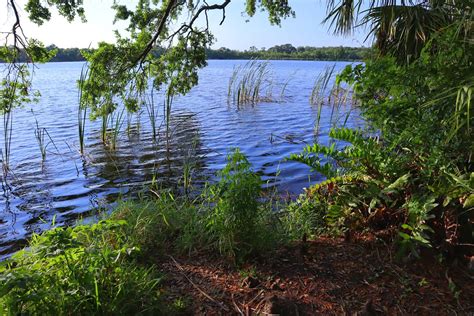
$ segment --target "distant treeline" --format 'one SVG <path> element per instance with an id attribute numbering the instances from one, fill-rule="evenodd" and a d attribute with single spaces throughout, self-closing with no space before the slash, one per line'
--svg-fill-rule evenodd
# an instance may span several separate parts
<path id="1" fill-rule="evenodd" d="M 216 50 L 210 48 L 207 52 L 208 59 L 249 59 L 253 58 L 260 59 L 279 59 L 302 60 L 320 60 L 343 61 L 350 61 L 361 60 L 367 57 L 371 49 L 363 47 L 345 47 L 341 46 L 337 47 L 315 47 L 305 46 L 295 47 L 290 44 L 285 44 L 283 45 L 279 45 L 266 49 L 265 48 L 259 49 L 252 47 L 248 50 L 242 51 L 232 50 L 224 47 Z"/>
<path id="2" fill-rule="evenodd" d="M 342 46 L 336 47 L 315 47 L 305 46 L 295 47 L 291 44 L 275 45 L 267 49 L 263 48 L 259 49 L 252 47 L 248 50 L 242 51 L 234 50 L 224 47 L 217 49 L 207 49 L 206 52 L 208 59 L 252 59 L 307 60 L 350 61 L 361 60 L 367 57 L 371 50 L 370 48 L 362 47 L 346 47 Z M 59 48 L 54 45 L 49 45 L 47 49 L 57 51 L 56 55 L 50 60 L 53 62 L 79 61 L 85 60 L 82 54 L 83 51 L 92 49 L 66 48 Z M 153 52 L 158 55 L 162 53 L 165 49 L 159 48 Z M 22 54 L 21 62 L 26 60 L 24 54 Z"/>

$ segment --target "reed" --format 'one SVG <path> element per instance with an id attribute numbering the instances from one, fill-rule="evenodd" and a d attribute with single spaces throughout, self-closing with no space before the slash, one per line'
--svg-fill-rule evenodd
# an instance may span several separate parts
<path id="1" fill-rule="evenodd" d="M 2 100 L 0 111 L 3 113 L 3 134 L 4 144 L 3 149 L 1 153 L 2 159 L 2 165 L 4 174 L 8 173 L 9 168 L 10 164 L 10 156 L 12 139 L 13 117 L 13 108 L 15 107 L 15 103 L 19 101 L 19 96 L 18 95 L 19 91 L 22 87 L 26 87 L 26 85 L 22 85 L 20 81 L 19 74 L 14 74 L 13 79 L 9 79 L 10 73 L 6 77 L 1 84 L 0 97 Z"/>
<path id="2" fill-rule="evenodd" d="M 335 85 L 331 90 L 328 101 L 332 108 L 330 120 L 332 127 L 345 127 L 353 108 L 355 104 L 355 100 L 352 96 L 352 91 L 339 85 Z M 341 111 L 341 108 L 344 108 L 344 111 Z M 342 112 L 345 115 L 341 115 Z"/>
<path id="3" fill-rule="evenodd" d="M 37 120 L 35 116 L 35 121 L 36 127 L 34 131 L 35 137 L 37 141 L 40 150 L 42 161 L 43 163 L 46 157 L 46 148 L 45 137 L 47 132 L 45 128 L 40 128 Z"/>
<path id="4" fill-rule="evenodd" d="M 35 120 L 35 125 L 36 127 L 34 131 L 35 137 L 37 141 L 40 150 L 42 161 L 43 162 L 44 162 L 46 158 L 47 148 L 51 143 L 54 147 L 58 155 L 60 154 L 59 150 L 56 145 L 46 128 L 42 127 L 40 127 L 39 123 L 35 115 L 33 110 L 31 110 L 32 113 Z M 45 141 L 50 140 L 47 142 Z"/>
<path id="5" fill-rule="evenodd" d="M 197 134 L 192 140 L 191 144 L 188 148 L 184 150 L 183 161 L 183 168 L 182 183 L 185 196 L 188 196 L 192 189 L 193 175 L 196 168 L 196 153 L 199 142 L 199 137 L 198 139 Z"/>
<path id="6" fill-rule="evenodd" d="M 283 84 L 281 89 L 280 92 L 280 102 L 281 102 L 285 101 L 285 97 L 286 89 L 288 85 L 293 78 L 293 77 L 296 73 L 296 70 L 294 73 L 287 78 Z"/>
<path id="7" fill-rule="evenodd" d="M 85 145 L 85 128 L 87 113 L 87 108 L 86 103 L 84 99 L 83 89 L 85 80 L 86 80 L 88 74 L 88 70 L 84 66 L 81 71 L 80 78 L 78 84 L 79 87 L 78 92 L 78 131 L 80 150 L 81 155 L 84 155 Z"/>
<path id="8" fill-rule="evenodd" d="M 5 174 L 9 169 L 10 161 L 10 157 L 12 137 L 12 129 L 13 117 L 12 112 L 13 111 L 9 110 L 3 113 L 3 132 L 4 144 L 2 152 L 1 150 L 2 162 L 2 166 Z"/>
<path id="9" fill-rule="evenodd" d="M 132 121 L 133 117 L 132 112 L 131 114 L 128 110 L 127 112 L 127 129 L 126 127 L 127 134 L 130 138 L 131 135 L 132 129 Z"/>
<path id="10" fill-rule="evenodd" d="M 236 104 L 239 107 L 245 104 L 255 104 L 261 102 L 270 102 L 274 101 L 272 96 L 273 80 L 269 62 L 260 62 L 255 60 L 251 60 L 245 64 L 234 68 L 233 72 L 229 81 L 228 92 L 228 103 Z"/>
<path id="11" fill-rule="evenodd" d="M 322 104 L 325 100 L 327 95 L 327 89 L 332 78 L 334 78 L 335 64 L 325 68 L 323 72 L 317 76 L 310 98 L 310 104 L 318 106 Z"/>
<path id="12" fill-rule="evenodd" d="M 174 97 L 174 96 L 170 91 L 167 93 L 166 98 L 163 105 L 164 109 L 165 122 L 166 132 L 166 145 L 167 149 L 169 149 L 170 133 L 171 110 Z"/>
<path id="13" fill-rule="evenodd" d="M 146 99 L 145 106 L 147 112 L 151 127 L 152 131 L 152 139 L 155 144 L 157 140 L 158 129 L 156 123 L 157 119 L 157 115 L 155 103 L 154 99 L 153 88 L 150 94 L 150 97 Z"/>
<path id="14" fill-rule="evenodd" d="M 123 124 L 124 118 L 125 108 L 120 111 L 120 112 L 116 114 L 112 113 L 110 116 L 110 120 L 113 127 L 111 131 L 110 144 L 111 149 L 116 149 L 117 142 L 120 131 Z"/>
<path id="15" fill-rule="evenodd" d="M 333 127 L 337 126 L 341 118 L 344 118 L 342 126 L 346 124 L 350 115 L 351 111 L 346 111 L 344 116 L 340 117 L 341 108 L 353 103 L 352 92 L 349 90 L 335 83 L 330 87 L 335 76 L 335 64 L 328 67 L 316 78 L 309 101 L 310 104 L 317 107 L 317 114 L 314 126 L 314 130 L 316 135 L 318 134 L 320 128 L 322 112 L 324 106 L 330 107 L 331 111 L 329 122 Z"/>
<path id="16" fill-rule="evenodd" d="M 101 138 L 103 143 L 106 144 L 107 142 L 107 133 L 108 119 L 108 115 L 104 114 L 101 118 L 102 122 L 101 127 Z"/>
<path id="17" fill-rule="evenodd" d="M 141 126 L 141 115 L 140 117 L 141 112 L 132 112 L 126 107 L 125 106 L 126 114 L 126 118 L 124 118 L 124 122 L 126 119 L 126 132 L 128 136 L 129 137 L 140 134 Z"/>

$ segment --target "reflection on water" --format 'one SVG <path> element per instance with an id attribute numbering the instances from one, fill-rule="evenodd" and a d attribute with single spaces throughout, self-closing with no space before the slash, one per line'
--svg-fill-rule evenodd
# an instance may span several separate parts
<path id="1" fill-rule="evenodd" d="M 80 157 L 77 130 L 77 92 L 75 83 L 81 72 L 82 63 L 49 63 L 36 70 L 35 87 L 43 93 L 39 104 L 28 106 L 15 112 L 11 154 L 11 172 L 0 196 L 0 255 L 10 253 L 23 245 L 27 236 L 50 227 L 53 220 L 59 224 L 73 224 L 77 219 L 93 216 L 97 209 L 111 204 L 124 194 L 138 192 L 152 184 L 159 187 L 183 190 L 183 171 L 185 165 L 193 168 L 192 183 L 197 187 L 225 165 L 225 154 L 232 148 L 238 147 L 248 156 L 256 171 L 282 191 L 295 194 L 319 178 L 309 178 L 309 167 L 293 162 L 284 162 L 283 158 L 301 150 L 304 144 L 314 142 L 314 123 L 318 110 L 308 104 L 315 77 L 332 62 L 275 61 L 271 63 L 277 79 L 286 82 L 288 77 L 292 76 L 286 89 L 287 103 L 264 103 L 239 109 L 227 104 L 227 84 L 234 65 L 245 61 L 210 61 L 208 67 L 202 70 L 199 84 L 187 96 L 175 98 L 168 140 L 162 124 L 155 140 L 146 111 L 136 114 L 125 122 L 114 151 L 102 144 L 99 122 L 86 122 L 86 154 Z M 34 136 L 35 116 L 40 127 L 45 128 L 52 137 L 48 141 L 46 159 L 42 162 L 39 148 Z M 322 113 L 318 142 L 328 142 L 330 109 Z M 359 124 L 355 110 L 349 117 L 348 126 Z M 336 69 L 344 67 L 346 63 L 337 63 Z M 163 112 L 157 120 L 162 120 Z"/>

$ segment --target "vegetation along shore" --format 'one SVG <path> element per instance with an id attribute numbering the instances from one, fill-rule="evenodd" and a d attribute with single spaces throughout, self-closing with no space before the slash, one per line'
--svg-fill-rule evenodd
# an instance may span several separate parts
<path id="1" fill-rule="evenodd" d="M 364 47 L 317 47 L 305 46 L 295 47 L 291 44 L 275 45 L 267 49 L 252 47 L 247 50 L 242 51 L 223 47 L 216 49 L 206 48 L 205 53 L 207 59 L 219 59 L 223 60 L 232 59 L 238 60 L 243 59 L 280 60 L 310 60 L 333 61 L 361 61 L 369 56 L 371 49 Z M 91 53 L 95 49 L 85 48 L 60 48 L 55 45 L 50 45 L 45 48 L 49 52 L 53 52 L 53 57 L 48 61 L 55 62 L 87 61 L 82 52 Z M 165 52 L 165 48 L 159 47 L 153 49 L 152 53 L 157 56 L 161 56 Z M 28 60 L 27 54 L 22 52 L 19 57 L 19 61 L 24 62 Z M 0 61 L 5 61 L 0 58 Z"/>
<path id="2" fill-rule="evenodd" d="M 27 246 L 0 262 L 0 314 L 63 315 L 383 315 L 474 314 L 474 166 L 473 162 L 474 90 L 474 29 L 472 0 L 439 1 L 327 1 L 326 24 L 337 34 L 347 35 L 364 26 L 373 40 L 372 48 L 329 48 L 295 47 L 288 44 L 240 52 L 226 49 L 210 50 L 213 38 L 208 14 L 217 12 L 224 25 L 231 0 L 211 1 L 142 1 L 133 8 L 114 2 L 115 19 L 129 25 L 123 32 L 117 32 L 115 43 L 99 42 L 97 48 L 87 50 L 50 48 L 24 35 L 18 13 L 0 54 L 5 70 L 0 86 L 0 109 L 3 116 L 2 190 L 9 199 L 18 195 L 11 149 L 14 129 L 12 113 L 41 97 L 34 87 L 34 69 L 29 66 L 53 60 L 86 60 L 77 84 L 77 153 L 85 166 L 92 160 L 85 134 L 91 122 L 96 121 L 94 144 L 99 143 L 110 156 L 127 159 L 119 155 L 122 135 L 145 142 L 172 162 L 178 146 L 181 154 L 179 179 L 171 186 L 157 180 L 141 181 L 141 189 L 107 201 L 107 207 L 95 207 L 83 222 L 56 223 L 56 213 L 43 231 L 30 237 Z M 306 105 L 315 113 L 310 141 L 301 142 L 301 150 L 281 157 L 281 162 L 307 166 L 310 174 L 318 174 L 319 178 L 295 198 L 288 198 L 256 170 L 243 150 L 230 144 L 220 171 L 198 184 L 194 182 L 199 163 L 197 151 L 176 143 L 173 137 L 192 128 L 180 129 L 174 118 L 176 100 L 188 94 L 199 82 L 198 72 L 212 59 L 250 59 L 228 73 L 227 101 L 220 113 L 249 113 L 257 117 L 263 105 L 285 106 L 297 98 L 286 93 L 289 78 L 277 82 L 266 59 L 364 60 L 345 64 L 341 72 L 330 66 L 319 72 Z M 30 21 L 39 25 L 50 20 L 52 8 L 69 20 L 87 20 L 82 1 L 29 1 L 24 9 Z M 245 1 L 242 9 L 250 19 L 260 10 L 268 15 L 269 23 L 284 27 L 283 20 L 295 17 L 291 1 Z M 60 146 L 36 120 L 35 136 L 44 162 Z M 141 137 L 140 124 L 131 122 L 142 113 L 151 121 L 150 138 Z M 173 175 L 174 166 L 158 161 L 165 174 Z M 185 136 L 196 149 L 202 140 Z M 348 124 L 355 111 L 361 124 Z M 17 1 L 9 0 L 9 8 L 17 13 Z M 105 168 L 118 170 L 117 163 L 105 164 Z M 286 136 L 283 141 L 295 142 L 295 137 Z M 161 125 L 156 118 L 163 113 Z"/>

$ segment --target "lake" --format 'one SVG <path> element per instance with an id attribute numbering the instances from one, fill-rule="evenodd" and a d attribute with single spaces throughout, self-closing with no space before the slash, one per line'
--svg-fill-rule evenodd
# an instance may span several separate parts
<path id="1" fill-rule="evenodd" d="M 309 99 L 317 76 L 333 64 L 339 70 L 349 63 L 341 62 L 297 61 L 270 61 L 275 87 L 288 83 L 282 97 L 277 100 L 239 107 L 228 102 L 228 84 L 234 68 L 247 61 L 213 60 L 200 73 L 199 85 L 193 88 L 188 95 L 176 97 L 173 102 L 168 147 L 165 143 L 163 117 L 163 98 L 156 95 L 157 126 L 162 127 L 155 142 L 147 109 L 131 116 L 122 115 L 116 149 L 104 146 L 101 140 L 101 120 L 86 122 L 85 155 L 80 154 L 78 136 L 78 94 L 76 82 L 79 78 L 83 64 L 79 62 L 47 63 L 35 70 L 33 86 L 43 94 L 38 103 L 15 110 L 13 114 L 13 132 L 9 173 L 5 180 L 2 175 L 2 193 L 0 197 L 0 256 L 9 254 L 25 244 L 26 238 L 32 234 L 50 228 L 54 220 L 57 225 L 71 225 L 81 218 L 94 218 L 99 209 L 106 209 L 124 194 L 139 192 L 152 184 L 162 188 L 182 188 L 184 166 L 191 166 L 191 183 L 196 189 L 207 180 L 215 179 L 214 173 L 225 165 L 225 158 L 230 149 L 238 147 L 246 154 L 255 169 L 270 186 L 276 186 L 281 194 L 296 195 L 304 188 L 322 179 L 306 166 L 298 163 L 284 161 L 290 154 L 300 152 L 306 143 L 318 142 L 327 143 L 332 111 L 330 107 L 323 107 L 319 132 L 315 135 L 315 123 L 318 113 L 317 107 L 310 105 Z M 34 130 L 42 132 L 46 146 L 46 156 L 43 162 Z M 347 126 L 352 127 L 360 124 L 357 110 L 349 107 Z M 3 149 L 3 137 L 0 141 Z"/>

